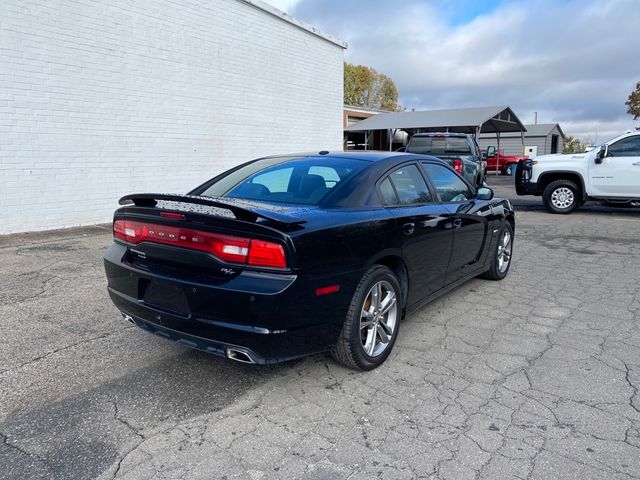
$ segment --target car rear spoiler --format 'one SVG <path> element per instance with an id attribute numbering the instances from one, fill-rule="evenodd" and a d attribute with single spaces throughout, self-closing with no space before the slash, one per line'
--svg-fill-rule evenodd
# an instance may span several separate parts
<path id="1" fill-rule="evenodd" d="M 285 226 L 293 226 L 306 223 L 306 220 L 253 206 L 240 205 L 233 199 L 225 199 L 213 198 L 189 195 L 169 194 L 141 193 L 143 194 L 132 194 L 124 196 L 119 200 L 119 205 L 128 205 L 132 203 L 136 206 L 143 207 L 155 207 L 157 203 L 163 201 L 184 203 L 214 207 L 228 210 L 232 212 L 236 219 L 246 221 L 255 222 L 259 217 Z"/>

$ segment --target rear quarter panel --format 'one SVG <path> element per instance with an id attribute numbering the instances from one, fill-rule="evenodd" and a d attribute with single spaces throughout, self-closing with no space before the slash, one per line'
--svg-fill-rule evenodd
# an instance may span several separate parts
<path id="1" fill-rule="evenodd" d="M 385 255 L 400 254 L 400 248 L 396 244 L 396 220 L 384 208 L 361 210 L 351 209 L 321 210 L 309 223 L 304 230 L 292 236 L 295 251 L 298 274 L 298 284 L 296 288 L 298 298 L 295 302 L 295 307 L 307 312 L 324 312 L 326 318 L 333 318 L 341 326 L 350 302 L 356 288 L 363 274 L 376 259 Z M 318 297 L 315 293 L 315 289 L 338 284 L 340 289 L 337 293 Z"/>

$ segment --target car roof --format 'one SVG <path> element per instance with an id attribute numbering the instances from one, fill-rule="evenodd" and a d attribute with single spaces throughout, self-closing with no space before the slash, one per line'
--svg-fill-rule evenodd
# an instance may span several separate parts
<path id="1" fill-rule="evenodd" d="M 415 154 L 399 152 L 377 151 L 367 150 L 369 151 L 363 151 L 357 150 L 355 151 L 322 151 L 293 154 L 274 155 L 264 158 L 293 157 L 313 157 L 334 158 L 338 158 L 358 160 L 373 162 L 384 160 L 407 158 L 407 159 L 415 157 Z"/>
<path id="2" fill-rule="evenodd" d="M 622 139 L 626 138 L 640 135 L 640 131 L 629 131 L 610 139 L 603 143 L 606 144 L 611 144 Z"/>
<path id="3" fill-rule="evenodd" d="M 467 137 L 468 134 L 464 133 L 456 132 L 424 132 L 422 133 L 417 133 L 412 136 L 415 137 L 429 137 L 436 136 L 461 137 Z"/>
<path id="4" fill-rule="evenodd" d="M 635 130 L 637 131 L 631 131 L 625 132 L 626 133 L 620 136 L 622 137 L 627 137 L 640 136 L 640 130 Z"/>

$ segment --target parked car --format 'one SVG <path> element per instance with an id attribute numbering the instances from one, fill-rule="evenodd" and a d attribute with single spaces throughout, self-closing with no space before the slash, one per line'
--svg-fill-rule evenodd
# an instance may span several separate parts
<path id="1" fill-rule="evenodd" d="M 538 156 L 533 159 L 519 162 L 516 174 L 516 190 L 519 195 L 537 195 L 542 197 L 545 206 L 551 213 L 568 214 L 589 200 L 599 200 L 610 206 L 640 206 L 640 132 L 631 132 L 617 137 L 588 152 L 580 154 L 562 154 Z"/>
<path id="2" fill-rule="evenodd" d="M 461 133 L 419 133 L 412 136 L 407 145 L 401 150 L 407 152 L 434 156 L 444 161 L 476 188 L 484 185 L 486 177 L 486 163 L 483 158 L 474 136 Z"/>
<path id="3" fill-rule="evenodd" d="M 318 154 L 281 156 L 258 159 L 226 171 L 184 195 L 160 194 L 133 194 L 121 198 L 122 207 L 115 212 L 113 226 L 114 241 L 104 256 L 109 295 L 124 317 L 141 328 L 182 344 L 241 362 L 262 364 L 278 362 L 317 352 L 330 351 L 337 360 L 350 367 L 365 370 L 377 367 L 387 358 L 396 340 L 401 318 L 463 282 L 480 275 L 498 281 L 506 276 L 510 266 L 515 224 L 510 201 L 494 198 L 491 188 L 474 189 L 445 163 L 433 157 L 381 152 L 322 152 Z"/>
<path id="4" fill-rule="evenodd" d="M 489 146 L 483 154 L 483 158 L 485 159 L 487 171 L 498 171 L 505 175 L 512 175 L 515 171 L 520 160 L 526 160 L 530 157 L 521 155 L 505 155 L 503 149 L 498 149 L 494 146 Z"/>

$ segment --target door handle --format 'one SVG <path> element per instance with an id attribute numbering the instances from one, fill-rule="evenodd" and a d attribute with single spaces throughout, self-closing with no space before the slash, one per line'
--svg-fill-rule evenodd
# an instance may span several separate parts
<path id="1" fill-rule="evenodd" d="M 463 223 L 461 218 L 454 218 L 452 224 L 453 222 L 453 227 L 454 229 L 458 229 L 462 227 L 462 223 Z"/>
<path id="2" fill-rule="evenodd" d="M 640 166 L 640 162 L 635 162 L 631 165 L 637 166 Z"/>
<path id="3" fill-rule="evenodd" d="M 411 235 L 414 233 L 415 229 L 415 223 L 413 222 L 408 222 L 403 225 L 403 232 L 407 235 Z"/>

